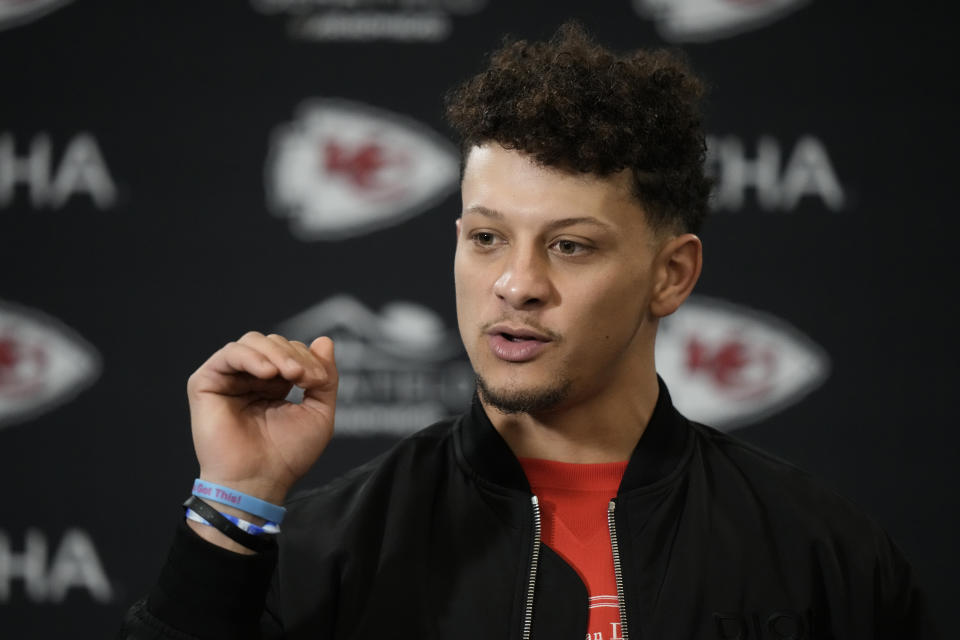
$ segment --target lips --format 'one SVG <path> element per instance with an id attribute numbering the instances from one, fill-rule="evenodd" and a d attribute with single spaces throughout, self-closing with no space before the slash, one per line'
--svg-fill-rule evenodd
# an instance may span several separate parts
<path id="1" fill-rule="evenodd" d="M 526 327 L 513 327 L 506 325 L 495 325 L 487 331 L 489 345 L 494 354 L 500 359 L 510 362 L 524 362 L 532 360 L 544 350 L 553 339 L 543 333 Z"/>

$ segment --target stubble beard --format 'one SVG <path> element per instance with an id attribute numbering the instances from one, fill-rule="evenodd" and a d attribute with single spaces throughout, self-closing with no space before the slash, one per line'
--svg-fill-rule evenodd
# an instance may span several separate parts
<path id="1" fill-rule="evenodd" d="M 495 389 L 489 386 L 478 372 L 476 378 L 476 385 L 480 398 L 485 405 L 490 406 L 505 414 L 515 414 L 520 413 L 535 414 L 550 410 L 557 406 L 566 398 L 570 385 L 570 380 L 564 377 L 559 377 L 550 384 L 540 388 L 528 389 L 508 387 L 501 389 Z"/>

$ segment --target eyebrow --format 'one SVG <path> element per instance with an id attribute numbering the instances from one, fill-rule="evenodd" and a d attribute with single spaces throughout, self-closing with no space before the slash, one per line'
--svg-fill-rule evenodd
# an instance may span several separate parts
<path id="1" fill-rule="evenodd" d="M 553 230 L 567 227 L 579 224 L 586 224 L 595 226 L 603 230 L 607 231 L 611 230 L 611 226 L 594 217 L 588 216 L 583 216 L 579 217 L 569 217 L 551 221 L 546 226 L 547 230 Z M 496 220 L 505 220 L 506 216 L 502 213 L 493 209 L 479 205 L 474 205 L 464 210 L 462 215 L 473 213 Z"/>

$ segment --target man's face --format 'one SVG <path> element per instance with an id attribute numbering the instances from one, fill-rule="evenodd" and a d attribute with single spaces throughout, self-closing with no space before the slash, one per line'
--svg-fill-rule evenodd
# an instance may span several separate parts
<path id="1" fill-rule="evenodd" d="M 604 178 L 588 174 L 572 174 L 536 165 L 526 155 L 492 144 L 473 148 L 468 154 L 462 186 L 463 212 L 458 224 L 455 276 L 459 329 L 485 402 L 506 412 L 524 411 L 534 413 L 582 401 L 613 388 L 626 388 L 640 371 L 651 368 L 656 321 L 649 311 L 656 242 L 639 202 L 632 196 L 627 172 Z"/>

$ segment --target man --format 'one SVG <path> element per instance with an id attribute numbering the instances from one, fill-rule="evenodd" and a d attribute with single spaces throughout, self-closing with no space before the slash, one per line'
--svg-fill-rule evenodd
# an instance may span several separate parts
<path id="1" fill-rule="evenodd" d="M 123 633 L 128 638 L 533 638 L 610 640 L 632 638 L 926 638 L 925 606 L 903 558 L 880 528 L 799 470 L 678 414 L 655 370 L 654 345 L 658 320 L 676 310 L 694 288 L 703 262 L 696 232 L 707 210 L 708 183 L 703 174 L 704 143 L 698 107 L 702 85 L 679 59 L 663 52 L 617 56 L 593 43 L 577 26 L 564 26 L 549 43 L 508 43 L 492 57 L 490 67 L 448 97 L 448 117 L 462 137 L 464 167 L 454 266 L 460 334 L 477 377 L 477 398 L 467 415 L 429 427 L 334 483 L 291 500 L 276 545 L 264 518 L 286 500 L 289 489 L 319 457 L 333 433 L 337 380 L 333 343 L 325 337 L 308 345 L 253 332 L 219 350 L 193 374 L 187 386 L 200 475 L 192 502 L 155 590 L 130 610 Z M 305 390 L 302 404 L 284 400 L 294 383 Z"/>

